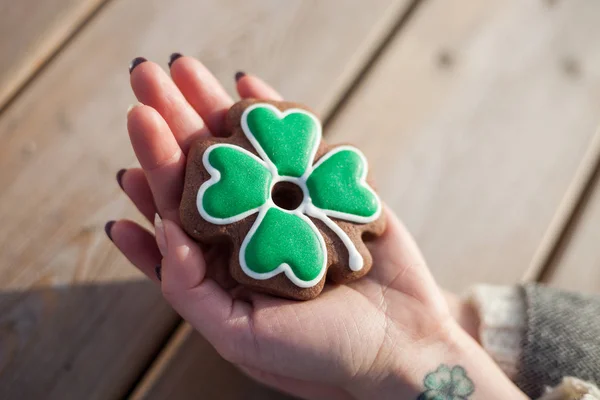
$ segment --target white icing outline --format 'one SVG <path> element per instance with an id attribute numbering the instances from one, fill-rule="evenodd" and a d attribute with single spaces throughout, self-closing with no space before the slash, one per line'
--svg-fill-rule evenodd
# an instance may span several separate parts
<path id="1" fill-rule="evenodd" d="M 316 218 L 325 223 L 327 227 L 335 233 L 343 243 L 348 251 L 349 261 L 349 266 L 352 271 L 357 271 L 361 270 L 364 264 L 364 261 L 362 256 L 352 241 L 343 229 L 332 220 L 322 213 L 321 209 L 315 207 L 310 203 L 305 210 L 306 214 Z"/>
<path id="2" fill-rule="evenodd" d="M 320 220 L 336 234 L 345 246 L 349 254 L 349 266 L 352 271 L 360 271 L 364 264 L 363 258 L 352 241 L 339 225 L 333 221 L 331 217 L 362 224 L 372 222 L 380 216 L 382 207 L 379 197 L 366 181 L 368 170 L 368 161 L 362 152 L 353 146 L 343 145 L 335 148 L 321 157 L 317 163 L 313 165 L 315 156 L 322 138 L 322 130 L 320 122 L 314 115 L 302 109 L 294 108 L 282 112 L 272 105 L 264 103 L 255 103 L 244 111 L 241 117 L 241 126 L 244 133 L 263 160 L 242 147 L 229 144 L 216 144 L 209 147 L 203 155 L 203 164 L 212 177 L 202 184 L 197 195 L 197 207 L 202 217 L 209 222 L 220 225 L 236 222 L 258 212 L 258 216 L 241 244 L 239 255 L 239 261 L 243 271 L 251 278 L 259 280 L 268 279 L 282 272 L 298 287 L 307 288 L 314 286 L 321 280 L 325 272 L 327 263 L 327 251 L 323 236 L 308 215 Z M 318 276 L 310 281 L 304 281 L 295 276 L 294 272 L 288 264 L 284 263 L 267 273 L 257 273 L 248 268 L 245 258 L 245 249 L 268 211 L 272 207 L 287 213 L 296 215 L 308 223 L 318 237 L 324 257 L 323 265 Z M 216 147 L 231 147 L 251 156 L 270 171 L 272 176 L 268 200 L 261 206 L 229 218 L 214 218 L 205 211 L 202 202 L 203 195 L 208 188 L 220 180 L 221 173 L 209 163 L 208 156 Z M 276 167 L 266 154 L 250 130 L 247 121 L 248 114 L 253 110 L 260 107 L 271 109 L 281 119 L 292 113 L 302 113 L 312 118 L 317 127 L 317 139 L 310 154 L 309 161 L 305 171 L 301 177 L 280 176 Z M 325 161 L 340 151 L 353 151 L 360 157 L 364 167 L 362 174 L 359 178 L 359 183 L 373 194 L 377 201 L 377 210 L 372 216 L 366 217 L 325 209 L 321 209 L 313 205 L 306 183 L 311 173 Z M 291 182 L 299 186 L 303 193 L 303 199 L 300 205 L 294 210 L 287 210 L 277 206 L 272 200 L 271 195 L 274 185 L 279 182 Z"/>
<path id="3" fill-rule="evenodd" d="M 271 104 L 263 103 L 255 103 L 244 110 L 241 117 L 241 126 L 244 133 L 262 159 L 267 163 L 274 174 L 273 176 L 279 176 L 277 168 L 267 155 L 251 131 L 249 127 L 247 119 L 250 112 L 258 108 L 266 108 L 274 112 L 279 119 L 282 119 L 293 113 L 298 113 L 303 114 L 311 118 L 317 127 L 316 138 L 312 149 L 309 155 L 309 159 L 305 171 L 310 169 L 322 138 L 322 128 L 320 122 L 316 116 L 304 110 L 297 108 L 292 108 L 282 112 Z"/>
<path id="4" fill-rule="evenodd" d="M 362 152 L 353 146 L 343 145 L 335 148 L 321 157 L 317 163 L 313 165 L 305 172 L 301 178 L 305 188 L 309 175 L 324 162 L 331 157 L 341 151 L 350 151 L 356 153 L 364 164 L 362 174 L 359 178 L 359 184 L 368 189 L 377 201 L 377 209 L 373 215 L 368 217 L 360 216 L 326 209 L 322 209 L 313 205 L 307 188 L 307 195 L 308 201 L 304 208 L 306 214 L 321 220 L 336 234 L 346 247 L 349 257 L 349 266 L 352 271 L 360 271 L 364 265 L 364 259 L 352 241 L 339 225 L 328 217 L 331 217 L 358 223 L 368 223 L 374 221 L 380 216 L 382 208 L 380 199 L 373 189 L 366 183 L 366 178 L 368 171 L 368 163 L 366 158 Z"/>
<path id="5" fill-rule="evenodd" d="M 220 218 L 214 217 L 207 213 L 203 206 L 203 196 L 207 189 L 216 183 L 220 181 L 221 175 L 220 171 L 212 166 L 209 161 L 209 156 L 211 152 L 218 148 L 223 147 L 233 148 L 251 157 L 271 172 L 268 165 L 262 160 L 252 153 L 245 149 L 239 146 L 226 143 L 222 143 L 213 145 L 206 149 L 203 155 L 202 161 L 207 171 L 211 176 L 211 178 L 202 184 L 198 192 L 196 199 L 196 204 L 200 214 L 206 221 L 218 225 L 224 225 L 239 221 L 259 211 L 262 206 L 258 207 L 228 218 Z M 271 185 L 270 190 L 273 189 Z"/>
<path id="6" fill-rule="evenodd" d="M 361 175 L 359 178 L 359 184 L 368 190 L 377 200 L 377 209 L 373 215 L 367 217 L 331 210 L 319 208 L 313 205 L 314 209 L 323 211 L 322 212 L 327 216 L 357 223 L 368 223 L 376 220 L 380 216 L 382 208 L 380 199 L 374 190 L 370 187 L 366 181 L 366 179 L 368 172 L 368 163 L 366 158 L 362 152 L 353 146 L 345 145 L 341 145 L 330 151 L 320 158 L 316 164 L 307 169 L 301 178 L 305 183 L 307 180 L 311 173 L 327 160 L 336 154 L 342 151 L 350 151 L 356 153 L 364 164 L 364 167 Z M 315 214 L 314 216 L 318 218 Z"/>
<path id="7" fill-rule="evenodd" d="M 275 205 L 270 198 L 261 209 L 257 218 L 242 243 L 239 253 L 239 260 L 242 270 L 249 276 L 254 279 L 261 280 L 265 280 L 273 277 L 283 272 L 289 280 L 297 286 L 303 288 L 309 288 L 314 286 L 320 282 L 326 272 L 327 260 L 327 251 L 325 242 L 323 236 L 316 227 L 312 220 L 302 213 L 299 208 L 292 211 L 283 209 Z M 269 272 L 263 273 L 258 273 L 248 268 L 245 258 L 245 250 L 270 208 L 276 208 L 284 212 L 298 216 L 306 222 L 317 236 L 323 256 L 323 261 L 318 276 L 309 281 L 305 281 L 298 278 L 294 273 L 291 267 L 286 263 L 282 263 L 276 268 Z"/>

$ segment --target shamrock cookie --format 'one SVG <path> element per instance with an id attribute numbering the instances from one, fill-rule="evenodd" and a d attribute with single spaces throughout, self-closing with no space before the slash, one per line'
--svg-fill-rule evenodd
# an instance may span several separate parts
<path id="1" fill-rule="evenodd" d="M 381 200 L 367 182 L 368 165 L 364 155 L 353 146 L 329 146 L 323 142 L 320 121 L 309 111 L 295 103 L 243 100 L 231 107 L 226 120 L 229 138 L 200 138 L 192 146 L 188 159 L 183 196 L 180 209 L 182 224 L 187 233 L 201 243 L 229 242 L 231 246 L 230 274 L 237 282 L 263 292 L 300 300 L 314 298 L 322 291 L 326 277 L 337 283 L 345 283 L 364 276 L 372 267 L 372 258 L 364 242 L 380 235 L 384 229 Z"/>

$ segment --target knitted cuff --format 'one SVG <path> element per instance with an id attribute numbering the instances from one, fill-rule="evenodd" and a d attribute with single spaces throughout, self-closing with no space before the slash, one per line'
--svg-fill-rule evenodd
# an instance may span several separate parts
<path id="1" fill-rule="evenodd" d="M 587 382 L 571 377 L 564 377 L 560 385 L 552 389 L 548 389 L 546 392 L 539 400 L 600 400 L 600 391 L 596 386 L 591 383 Z"/>
<path id="2" fill-rule="evenodd" d="M 563 342 L 566 341 L 574 348 L 576 341 L 580 347 L 590 350 L 597 342 L 597 336 L 589 323 L 591 317 L 584 318 L 580 316 L 598 315 L 599 303 L 586 299 L 581 299 L 579 295 L 561 293 L 545 288 L 532 285 L 520 286 L 504 286 L 476 285 L 469 293 L 468 300 L 476 310 L 480 321 L 479 332 L 481 344 L 513 382 L 518 378 L 522 381 L 519 387 L 531 396 L 539 400 L 600 400 L 600 390 L 590 382 L 568 376 L 560 379 L 561 376 L 576 374 L 593 379 L 594 374 L 585 369 L 580 371 L 572 366 L 578 363 L 560 361 L 572 368 L 555 368 L 551 371 L 553 375 L 548 378 L 548 366 L 561 363 L 545 359 L 553 356 L 562 360 L 559 346 L 550 346 L 550 338 L 554 338 L 553 332 L 561 332 Z M 575 328 L 579 328 L 583 321 L 587 328 L 585 340 L 580 339 L 581 335 Z M 579 354 L 579 358 L 583 358 L 589 351 L 581 353 L 569 348 L 568 354 Z M 554 388 L 545 387 L 543 382 L 561 382 Z M 540 374 L 532 365 L 538 366 L 542 365 L 546 374 Z M 568 320 L 576 309 L 577 321 Z M 596 365 L 594 361 L 586 360 L 583 365 Z M 534 355 L 547 357 L 540 362 Z M 549 312 L 558 316 L 548 317 Z M 587 345 L 588 341 L 593 344 Z"/>
<path id="3" fill-rule="evenodd" d="M 522 343 L 526 333 L 526 304 L 522 288 L 517 286 L 504 286 L 478 285 L 472 288 L 468 296 L 468 300 L 474 307 L 478 313 L 480 322 L 479 333 L 481 343 L 484 348 L 512 381 L 517 375 L 519 362 L 522 349 Z"/>

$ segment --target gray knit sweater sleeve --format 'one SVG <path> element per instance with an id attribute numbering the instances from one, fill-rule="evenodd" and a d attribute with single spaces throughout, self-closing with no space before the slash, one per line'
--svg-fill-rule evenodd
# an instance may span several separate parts
<path id="1" fill-rule="evenodd" d="M 600 296 L 589 296 L 561 291 L 551 288 L 532 284 L 523 286 L 524 298 L 526 305 L 526 330 L 522 342 L 522 346 L 515 382 L 529 396 L 535 398 L 541 395 L 545 387 L 558 385 L 564 376 L 571 376 L 598 384 L 600 380 Z"/>

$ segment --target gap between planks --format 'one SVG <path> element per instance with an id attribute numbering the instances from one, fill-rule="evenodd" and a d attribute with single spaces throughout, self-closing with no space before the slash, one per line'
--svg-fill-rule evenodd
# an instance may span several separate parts
<path id="1" fill-rule="evenodd" d="M 575 228 L 580 216 L 588 201 L 598 177 L 600 166 L 600 126 L 592 138 L 571 182 L 535 253 L 533 258 L 522 279 L 523 282 L 545 282 L 559 264 L 561 254 L 568 244 L 571 234 Z"/>
<path id="2" fill-rule="evenodd" d="M 352 65 L 362 66 L 355 69 L 347 69 L 342 79 L 345 84 L 338 90 L 334 90 L 334 94 L 330 99 L 329 103 L 330 107 L 325 107 L 322 115 L 324 136 L 326 134 L 327 128 L 332 121 L 343 111 L 344 106 L 349 98 L 351 98 L 356 90 L 388 46 L 393 39 L 399 34 L 408 21 L 414 15 L 420 4 L 425 0 L 413 0 L 405 7 L 385 15 L 388 17 L 381 24 L 382 28 L 374 30 L 370 38 L 366 40 L 364 46 L 358 50 L 355 58 L 348 63 Z"/>
<path id="3" fill-rule="evenodd" d="M 99 14 L 112 0 L 93 0 L 88 5 L 65 32 L 57 33 L 46 40 L 45 46 L 41 46 L 39 59 L 36 63 L 32 61 L 22 67 L 27 71 L 21 76 L 17 76 L 13 83 L 12 81 L 0 91 L 0 117 L 14 102 L 42 73 L 51 63 L 83 30 L 89 22 L 96 18 Z"/>
<path id="4" fill-rule="evenodd" d="M 145 372 L 138 381 L 136 385 L 131 388 L 130 392 L 125 394 L 124 398 L 128 398 L 132 400 L 142 400 L 152 389 L 153 383 L 157 380 L 173 359 L 176 354 L 178 349 L 184 344 L 186 340 L 193 332 L 193 327 L 181 319 L 169 337 L 167 337 L 163 348 L 159 350 L 158 354 L 151 364 L 149 368 L 142 372 Z"/>
<path id="5" fill-rule="evenodd" d="M 380 22 L 380 28 L 374 30 L 363 46 L 357 50 L 357 56 L 349 62 L 357 68 L 348 68 L 338 81 L 337 90 L 334 89 L 328 103 L 330 107 L 324 106 L 322 118 L 324 135 L 326 135 L 329 124 L 342 112 L 347 101 L 353 94 L 384 52 L 390 42 L 401 33 L 402 29 L 425 0 L 413 0 L 407 6 L 386 14 L 387 18 Z M 134 400 L 140 400 L 145 399 L 152 389 L 154 383 L 168 366 L 178 350 L 193 332 L 193 328 L 181 318 L 174 326 L 163 342 L 165 345 L 157 351 L 157 356 L 151 361 L 147 367 L 141 370 L 140 374 L 124 397 Z"/>

